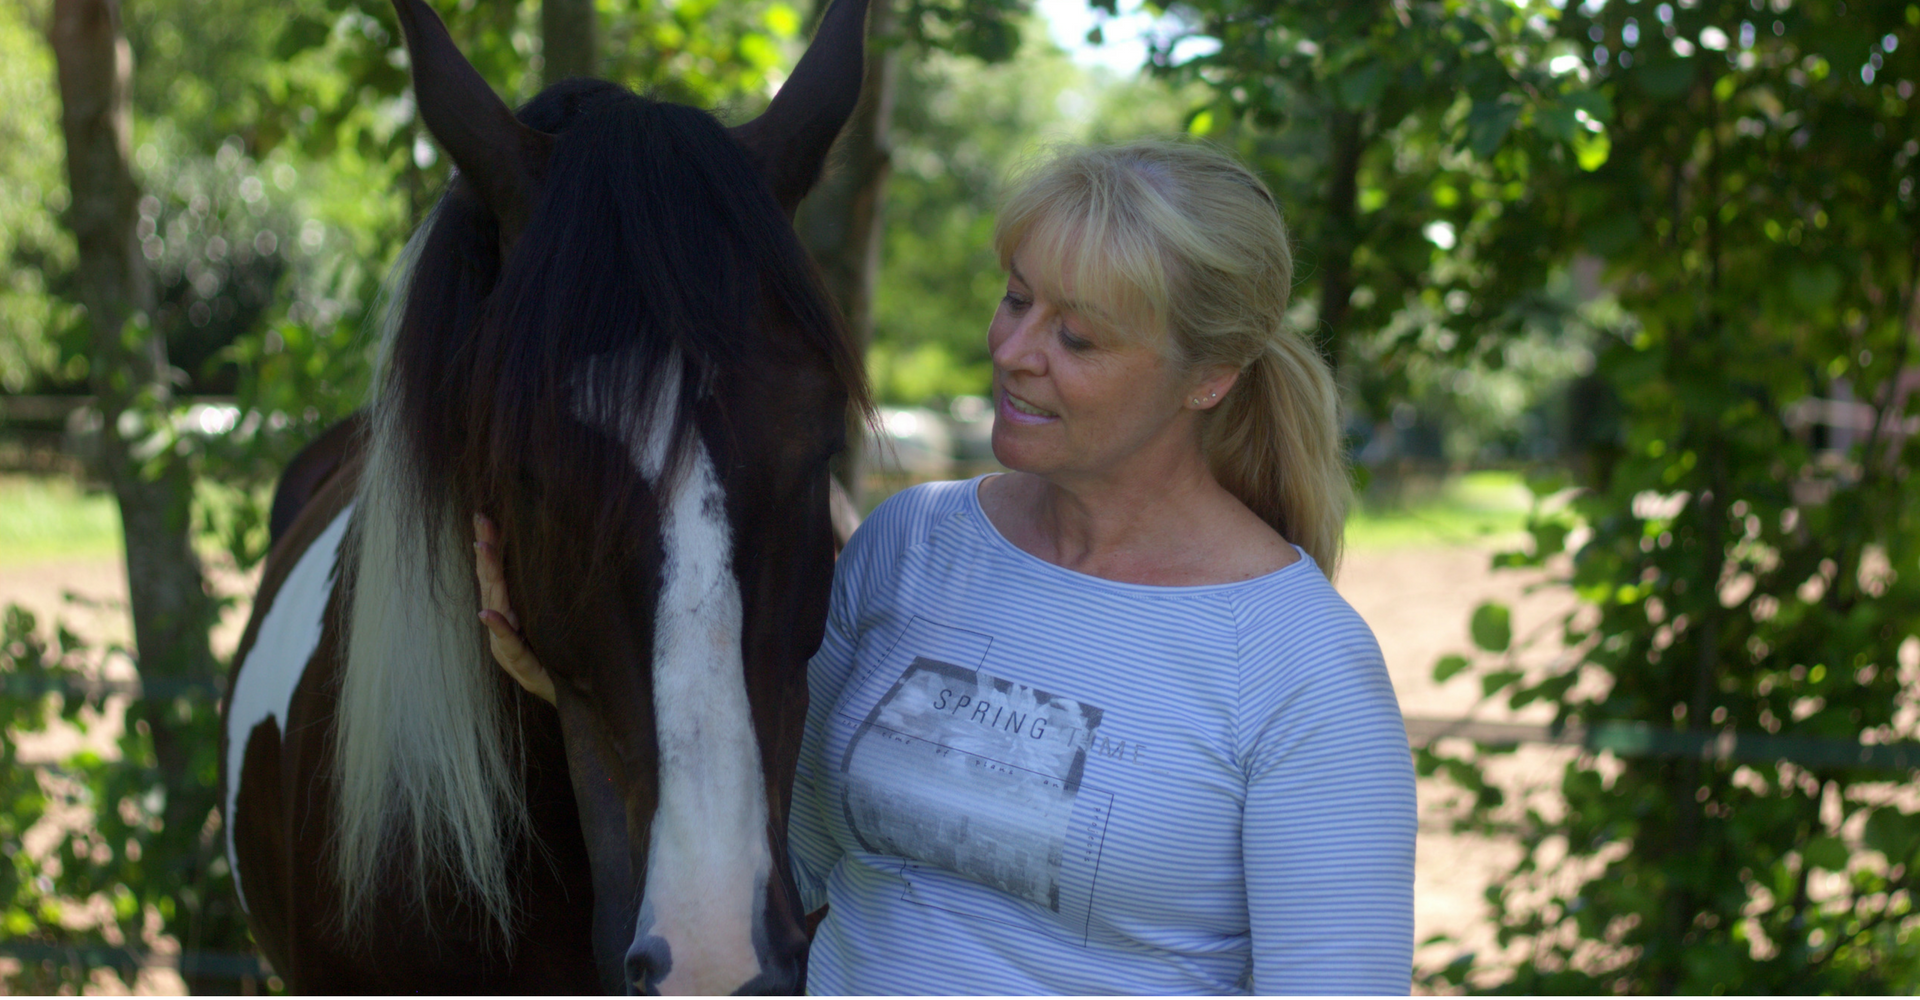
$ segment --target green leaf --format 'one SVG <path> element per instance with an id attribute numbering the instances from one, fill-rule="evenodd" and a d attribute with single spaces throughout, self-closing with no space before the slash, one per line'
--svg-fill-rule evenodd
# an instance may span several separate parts
<path id="1" fill-rule="evenodd" d="M 1583 171 L 1590 172 L 1597 170 L 1609 160 L 1611 151 L 1611 142 L 1609 136 L 1604 132 L 1597 133 L 1582 131 L 1574 135 L 1571 142 L 1578 164 Z"/>
<path id="2" fill-rule="evenodd" d="M 1483 695 L 1489 698 L 1504 688 L 1520 681 L 1524 675 L 1520 670 L 1501 670 L 1485 675 L 1482 679 Z"/>
<path id="3" fill-rule="evenodd" d="M 1795 303 L 1805 309 L 1814 310 L 1822 309 L 1832 304 L 1840 292 L 1843 280 L 1838 270 L 1829 264 L 1817 264 L 1812 266 L 1794 268 L 1787 276 L 1788 291 Z"/>
<path id="4" fill-rule="evenodd" d="M 1565 546 L 1565 541 L 1569 533 L 1569 528 L 1565 523 L 1557 521 L 1545 521 L 1534 524 L 1531 529 L 1535 542 L 1534 554 L 1536 558 L 1543 558 L 1561 552 Z"/>
<path id="5" fill-rule="evenodd" d="M 1677 97 L 1687 89 L 1694 77 L 1694 67 L 1691 58 L 1675 58 L 1646 63 L 1637 67 L 1633 77 L 1641 88 L 1654 99 L 1665 100 Z"/>
<path id="6" fill-rule="evenodd" d="M 1455 654 L 1451 654 L 1441 658 L 1437 663 L 1432 673 L 1433 679 L 1436 683 L 1443 683 L 1469 668 L 1469 661 L 1465 657 Z"/>
<path id="7" fill-rule="evenodd" d="M 1815 867 L 1832 871 L 1842 871 L 1846 868 L 1850 855 L 1844 843 L 1835 837 L 1821 836 L 1813 839 L 1802 852 L 1804 860 Z"/>
<path id="8" fill-rule="evenodd" d="M 1893 864 L 1903 863 L 1912 857 L 1920 831 L 1920 815 L 1906 814 L 1891 806 L 1877 809 L 1869 816 L 1864 829 L 1864 842 L 1867 847 L 1880 852 Z"/>
<path id="9" fill-rule="evenodd" d="M 1641 225 L 1631 213 L 1607 213 L 1594 223 L 1586 227 L 1582 234 L 1582 239 L 1588 250 L 1600 257 L 1611 257 L 1622 253 L 1639 242 L 1641 235 Z"/>
<path id="10" fill-rule="evenodd" d="M 1380 62 L 1368 62 L 1344 73 L 1337 81 L 1342 104 L 1350 110 L 1364 110 L 1377 102 L 1390 78 L 1388 68 Z"/>
<path id="11" fill-rule="evenodd" d="M 1601 122 L 1605 122 L 1611 119 L 1613 115 L 1612 103 L 1607 94 L 1599 90 L 1578 90 L 1563 95 L 1562 100 L 1570 106 L 1587 112 L 1589 116 Z"/>
<path id="12" fill-rule="evenodd" d="M 1470 634 L 1476 646 L 1488 652 L 1505 652 L 1511 644 L 1511 631 L 1510 610 L 1503 604 L 1496 602 L 1484 602 L 1475 609 L 1470 622 Z"/>
<path id="13" fill-rule="evenodd" d="M 325 44 L 330 34 L 329 26 L 325 22 L 309 17 L 297 17 L 286 24 L 279 36 L 274 49 L 275 59 L 286 61 L 309 49 L 317 48 Z"/>
<path id="14" fill-rule="evenodd" d="M 1583 131 L 1575 115 L 1575 108 L 1557 103 L 1539 107 L 1535 114 L 1535 126 L 1541 133 L 1551 139 L 1562 142 L 1570 141 Z"/>
<path id="15" fill-rule="evenodd" d="M 797 36 L 803 22 L 798 12 L 787 3 L 774 3 L 768 7 L 763 16 L 763 24 L 776 35 L 782 38 L 789 38 Z"/>
<path id="16" fill-rule="evenodd" d="M 1491 157 L 1499 148 L 1520 115 L 1520 107 L 1516 104 L 1487 101 L 1479 101 L 1474 104 L 1467 120 L 1469 146 L 1476 155 L 1482 158 Z"/>

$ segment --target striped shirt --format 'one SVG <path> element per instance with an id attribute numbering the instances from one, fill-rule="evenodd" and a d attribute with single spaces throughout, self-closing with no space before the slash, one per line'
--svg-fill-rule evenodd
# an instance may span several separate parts
<path id="1" fill-rule="evenodd" d="M 1374 636 L 1308 558 L 1252 581 L 1165 588 L 1108 581 L 1056 567 L 1007 543 L 980 510 L 976 480 L 918 486 L 884 502 L 853 538 L 836 569 L 827 633 L 810 667 L 811 700 L 790 821 L 790 846 L 806 910 L 832 905 L 811 946 L 808 988 L 822 994 L 1406 993 L 1410 985 L 1415 804 L 1413 774 L 1398 706 Z"/>

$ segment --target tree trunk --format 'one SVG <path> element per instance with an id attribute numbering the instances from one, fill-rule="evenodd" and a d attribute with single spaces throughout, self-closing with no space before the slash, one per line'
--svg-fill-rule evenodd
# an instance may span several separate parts
<path id="1" fill-rule="evenodd" d="M 207 639 L 215 608 L 204 587 L 202 568 L 190 544 L 191 484 L 186 466 L 170 454 L 140 455 L 139 446 L 151 422 L 167 420 L 171 376 L 163 334 L 147 326 L 154 293 L 136 239 L 138 189 L 129 168 L 131 51 L 121 30 L 118 0 L 56 0 L 49 38 L 56 58 L 71 202 L 65 222 L 76 238 L 78 296 L 85 309 L 92 334 L 91 382 L 101 414 L 99 470 L 113 488 L 121 511 L 137 662 L 142 678 L 213 678 L 216 665 Z M 159 701 L 137 703 L 129 726 L 142 719 L 149 725 L 159 770 L 169 792 L 162 820 L 173 830 L 198 831 L 206 821 L 206 796 L 194 794 L 189 766 L 192 747 Z"/>
<path id="2" fill-rule="evenodd" d="M 77 241 L 77 287 L 92 330 L 91 382 L 102 415 L 100 464 L 120 503 L 125 539 L 134 630 L 143 673 L 210 676 L 213 663 L 206 632 L 212 606 L 205 592 L 201 567 L 190 545 L 190 488 L 183 465 L 158 455 L 158 475 L 144 474 L 136 449 L 148 421 L 163 419 L 172 388 L 164 337 L 146 325 L 154 294 L 136 240 L 138 189 L 129 169 L 131 52 L 119 26 L 118 0 L 56 0 L 51 36 L 58 66 L 71 198 L 66 220 Z"/>
<path id="3" fill-rule="evenodd" d="M 890 130 L 895 88 L 895 13 L 891 0 L 872 0 L 869 10 L 867 61 L 860 102 L 836 143 L 822 181 L 797 210 L 795 225 L 802 242 L 812 255 L 854 341 L 856 353 L 862 360 L 871 338 L 873 290 L 881 260 L 884 195 L 891 162 Z M 850 418 L 846 450 L 836 464 L 835 472 L 856 504 L 861 500 L 860 456 L 867 429 L 862 421 Z M 819 0 L 815 23 L 831 0 Z"/>
<path id="4" fill-rule="evenodd" d="M 548 85 L 572 77 L 591 77 L 597 74 L 596 26 L 593 0 L 542 0 L 541 24 L 542 38 L 543 82 Z"/>
<path id="5" fill-rule="evenodd" d="M 1348 326 L 1354 282 L 1353 258 L 1358 246 L 1358 174 L 1365 147 L 1362 113 L 1334 107 L 1329 113 L 1329 135 L 1331 154 L 1327 192 L 1328 212 L 1321 264 L 1320 324 L 1328 340 L 1322 349 L 1339 378 L 1347 375 Z"/>

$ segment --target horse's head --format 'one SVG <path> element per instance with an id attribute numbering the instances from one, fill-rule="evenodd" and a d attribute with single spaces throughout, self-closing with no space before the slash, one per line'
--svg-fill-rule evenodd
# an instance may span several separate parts
<path id="1" fill-rule="evenodd" d="M 814 44 L 764 116 L 730 131 L 699 110 L 649 100 L 607 83 L 573 80 L 549 88 L 515 116 L 492 94 L 421 0 L 395 0 L 408 40 L 420 113 L 460 171 L 424 240 L 385 378 L 391 407 L 381 416 L 427 504 L 453 519 L 464 509 L 486 511 L 505 528 L 507 575 L 528 642 L 555 679 L 559 721 L 594 881 L 594 954 L 603 984 L 659 992 L 790 992 L 798 986 L 806 946 L 785 853 L 784 814 L 806 699 L 805 664 L 821 638 L 832 565 L 827 461 L 841 446 L 848 403 L 865 401 L 858 365 L 788 221 L 859 94 L 865 0 L 841 0 L 826 14 Z"/>

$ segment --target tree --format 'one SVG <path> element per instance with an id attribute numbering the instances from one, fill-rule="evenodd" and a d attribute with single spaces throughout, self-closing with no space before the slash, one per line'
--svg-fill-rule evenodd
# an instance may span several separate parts
<path id="1" fill-rule="evenodd" d="M 902 53 L 923 58 L 933 50 L 961 54 L 990 63 L 1010 59 L 1018 45 L 1017 18 L 1026 12 L 1026 0 L 874 0 L 869 9 L 869 42 L 861 102 L 839 137 L 821 182 L 796 213 L 795 227 L 817 266 L 862 357 L 873 338 L 875 285 L 881 266 L 888 178 L 892 168 L 892 133 Z M 865 430 L 857 418 L 849 421 L 847 449 L 837 458 L 835 472 L 857 502 L 860 492 L 859 458 Z M 833 0 L 819 0 L 813 13 L 816 21 Z"/>
<path id="2" fill-rule="evenodd" d="M 57 62 L 70 197 L 66 220 L 76 242 L 76 291 L 92 332 L 91 383 L 100 419 L 98 462 L 118 501 L 122 521 L 135 641 L 142 678 L 160 682 L 212 678 L 214 662 L 207 636 L 215 613 L 191 539 L 191 486 L 186 467 L 168 447 L 154 451 L 149 444 L 168 442 L 162 426 L 169 414 L 173 380 L 164 339 L 149 322 L 154 295 L 136 235 L 138 190 L 131 171 L 131 51 L 121 31 L 117 0 L 56 0 L 50 35 Z M 163 787 L 179 791 L 149 810 L 164 827 L 175 832 L 198 832 L 207 815 L 207 799 L 187 792 L 197 754 L 189 728 L 155 700 L 130 713 L 130 725 L 147 734 Z"/>
<path id="3" fill-rule="evenodd" d="M 541 0 L 541 23 L 543 80 L 549 84 L 571 77 L 588 77 L 597 75 L 597 45 L 594 3 L 590 0 Z"/>
<path id="4" fill-rule="evenodd" d="M 62 369 L 64 361 L 47 330 L 73 326 L 72 307 L 50 293 L 48 276 L 71 272 L 72 238 L 61 226 L 58 215 L 65 192 L 62 163 L 46 152 L 58 148 L 60 123 L 56 75 L 46 43 L 47 10 L 31 11 L 25 4 L 0 6 L 0 176 L 8 180 L 0 189 L 0 392 L 24 392 L 43 372 Z"/>
<path id="5" fill-rule="evenodd" d="M 893 126 L 894 155 L 885 208 L 885 249 L 873 296 L 874 331 L 867 358 L 877 397 L 890 405 L 917 405 L 987 392 L 992 374 L 984 332 L 1006 284 L 991 241 L 1003 182 L 1027 158 L 1054 141 L 1111 141 L 1181 130 L 1192 95 L 1180 95 L 1150 77 L 1119 79 L 1078 67 L 1045 37 L 1045 26 L 1029 19 L 1022 44 L 1010 59 L 996 64 L 940 51 L 928 52 L 902 66 Z"/>
<path id="6" fill-rule="evenodd" d="M 1379 417 L 1406 391 L 1399 355 L 1436 349 L 1457 362 L 1480 357 L 1499 366 L 1502 335 L 1516 333 L 1536 307 L 1554 258 L 1546 244 L 1505 243 L 1528 224 L 1538 173 L 1558 167 L 1591 168 L 1606 160 L 1605 99 L 1553 60 L 1566 49 L 1554 37 L 1555 4 L 1501 0 L 1323 0 L 1273 5 L 1262 0 L 1196 0 L 1177 8 L 1191 19 L 1189 34 L 1160 38 L 1152 54 L 1153 73 L 1207 88 L 1213 99 L 1194 114 L 1190 128 L 1233 145 L 1265 174 L 1285 208 L 1300 246 L 1298 272 L 1311 288 L 1302 322 L 1317 336 L 1361 408 Z M 1374 367 L 1354 365 L 1359 339 L 1391 334 Z M 1214 51 L 1182 59 L 1188 36 L 1218 42 Z"/>
<path id="7" fill-rule="evenodd" d="M 837 139 L 821 181 L 796 212 L 795 226 L 852 338 L 856 357 L 864 357 L 871 338 L 873 288 L 879 265 L 883 219 L 881 210 L 891 165 L 890 135 L 894 104 L 896 70 L 895 9 L 900 0 L 872 0 L 868 12 L 868 48 L 860 101 Z M 857 414 L 849 416 L 847 447 L 835 460 L 835 473 L 857 503 L 862 482 L 858 464 L 864 429 Z M 813 19 L 817 22 L 833 0 L 819 0 Z"/>
<path id="8" fill-rule="evenodd" d="M 1912 738 L 1920 608 L 1920 528 L 1908 494 L 1914 435 L 1915 341 L 1920 335 L 1920 212 L 1912 178 L 1920 137 L 1908 109 L 1920 68 L 1913 47 L 1920 6 L 1883 0 L 1701 1 L 1674 5 L 1590 5 L 1567 11 L 1558 28 L 1612 106 L 1612 157 L 1600 170 L 1542 178 L 1538 211 L 1561 254 L 1577 247 L 1605 259 L 1615 313 L 1599 355 L 1599 374 L 1621 402 L 1625 432 L 1593 467 L 1570 511 L 1537 515 L 1532 548 L 1503 562 L 1539 565 L 1561 550 L 1576 521 L 1588 530 L 1566 579 L 1583 606 L 1561 623 L 1571 662 L 1527 672 L 1507 661 L 1505 635 L 1491 635 L 1479 674 L 1488 697 L 1554 703 L 1557 723 L 1640 732 L 1653 753 L 1619 755 L 1603 771 L 1589 754 L 1566 770 L 1564 816 L 1527 815 L 1517 825 L 1528 853 L 1494 900 L 1504 942 L 1520 950 L 1521 964 L 1502 989 L 1518 992 L 1913 992 L 1920 984 L 1914 901 L 1920 818 L 1870 760 L 1872 744 Z M 1479 781 L 1478 758 L 1427 754 L 1421 763 Z"/>

